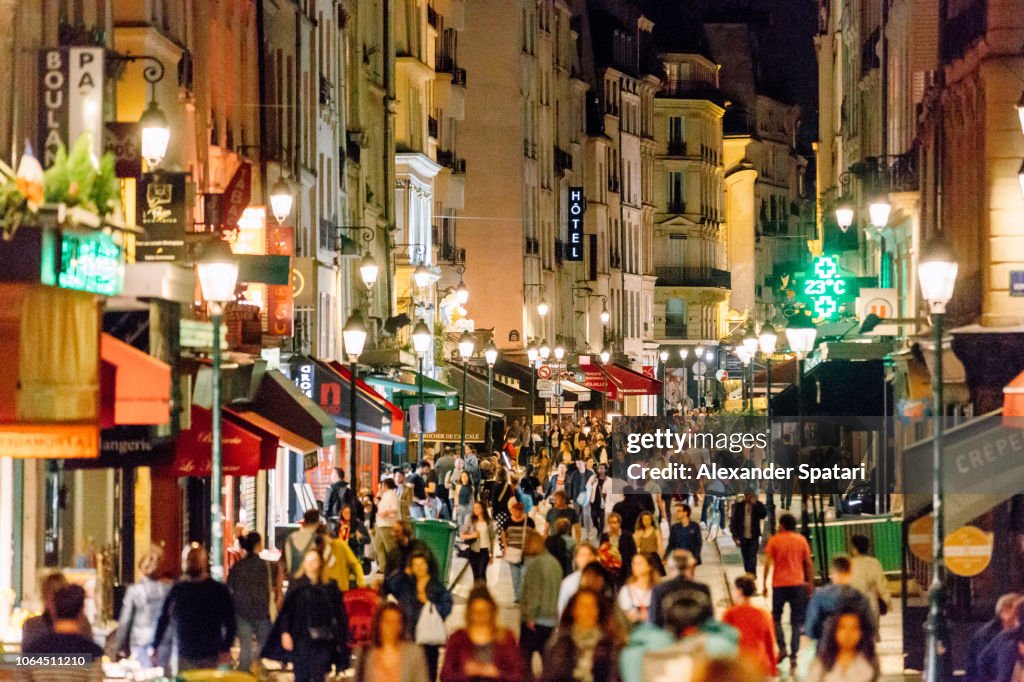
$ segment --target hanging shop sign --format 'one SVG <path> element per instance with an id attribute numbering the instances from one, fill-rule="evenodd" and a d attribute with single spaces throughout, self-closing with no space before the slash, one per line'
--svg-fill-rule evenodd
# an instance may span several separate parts
<path id="1" fill-rule="evenodd" d="M 270 285 L 266 286 L 267 294 L 267 333 L 272 336 L 291 336 L 293 332 L 294 301 L 292 284 L 290 280 L 291 269 L 289 265 L 289 281 L 282 285 Z M 274 226 L 267 228 L 267 237 L 266 250 L 268 255 L 285 256 L 292 257 L 294 250 L 294 233 L 291 227 Z"/>
<path id="2" fill-rule="evenodd" d="M 568 241 L 564 257 L 568 261 L 583 261 L 583 246 L 585 199 L 582 187 L 569 187 L 568 192 Z"/>
<path id="3" fill-rule="evenodd" d="M 186 190 L 186 173 L 145 173 L 137 184 L 136 211 L 137 226 L 145 231 L 145 236 L 136 242 L 136 261 L 180 261 L 184 255 L 184 239 L 187 221 Z"/>
<path id="4" fill-rule="evenodd" d="M 94 424 L 67 424 L 51 423 L 49 424 L 0 424 L 0 450 L 6 457 L 21 458 L 95 458 L 99 455 L 100 437 L 99 428 Z"/>
<path id="5" fill-rule="evenodd" d="M 119 178 L 138 178 L 142 172 L 140 128 L 138 122 L 106 122 L 104 133 L 104 151 L 112 154 L 115 162 L 115 175 Z"/>
<path id="6" fill-rule="evenodd" d="M 103 155 L 104 133 L 103 110 L 104 48 L 75 47 L 46 49 L 39 52 L 39 95 L 38 158 L 46 169 L 53 164 L 59 147 L 69 148 L 71 141 L 76 140 L 83 134 L 89 134 L 93 153 L 97 159 Z"/>
<path id="7" fill-rule="evenodd" d="M 251 164 L 244 162 L 236 170 L 223 193 L 221 219 L 220 224 L 227 229 L 233 229 L 237 226 L 239 218 L 248 206 L 251 198 L 252 176 Z"/>

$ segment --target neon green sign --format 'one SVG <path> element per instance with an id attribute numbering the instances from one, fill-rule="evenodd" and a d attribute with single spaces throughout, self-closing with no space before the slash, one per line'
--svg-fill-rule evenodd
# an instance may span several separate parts
<path id="1" fill-rule="evenodd" d="M 801 293 L 807 299 L 816 318 L 832 319 L 837 316 L 841 303 L 850 296 L 851 292 L 846 279 L 841 276 L 838 265 L 834 256 L 821 256 L 814 259 L 810 275 L 803 280 Z"/>
<path id="2" fill-rule="evenodd" d="M 114 296 L 122 291 L 124 283 L 124 255 L 122 249 L 109 234 L 101 232 L 61 232 L 59 236 L 59 260 L 52 266 L 56 278 L 44 277 L 44 283 L 57 286 L 61 288 L 93 293 L 106 296 Z"/>

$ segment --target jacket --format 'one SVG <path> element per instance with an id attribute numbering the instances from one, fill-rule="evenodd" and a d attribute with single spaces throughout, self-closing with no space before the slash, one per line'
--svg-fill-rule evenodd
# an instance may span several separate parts
<path id="1" fill-rule="evenodd" d="M 336 582 L 339 588 L 343 592 L 353 587 L 364 587 L 364 577 L 361 563 L 352 550 L 348 542 L 337 539 L 327 539 L 324 555 L 325 569 L 325 577 Z"/>
<path id="2" fill-rule="evenodd" d="M 126 652 L 133 648 L 144 648 L 152 643 L 157 622 L 165 600 L 170 590 L 170 584 L 143 576 L 140 581 L 132 585 L 126 590 L 119 619 L 117 652 Z"/>
<path id="3" fill-rule="evenodd" d="M 226 586 L 208 577 L 202 580 L 187 580 L 172 586 L 165 600 L 154 632 L 153 646 L 158 649 L 168 627 L 173 621 L 177 647 L 180 655 L 187 658 L 202 658 L 215 656 L 230 651 L 236 632 L 236 621 L 232 597 Z"/>
<path id="4" fill-rule="evenodd" d="M 563 575 L 562 567 L 557 559 L 546 551 L 538 555 L 527 557 L 525 561 L 520 599 L 521 622 L 535 621 L 548 626 L 554 626 L 558 618 L 558 595 Z"/>
<path id="5" fill-rule="evenodd" d="M 541 678 L 541 682 L 574 682 L 573 672 L 579 655 L 576 644 L 570 632 L 560 632 L 544 658 L 544 670 Z M 616 667 L 617 646 L 611 638 L 605 637 L 599 641 L 593 655 L 590 679 L 594 682 L 618 682 L 618 671 Z"/>
<path id="6" fill-rule="evenodd" d="M 500 629 L 494 641 L 493 660 L 501 676 L 494 682 L 524 682 L 529 679 L 527 667 L 514 637 L 508 630 Z M 475 647 L 466 630 L 461 629 L 451 634 L 446 644 L 443 668 L 439 677 L 446 682 L 472 682 L 478 678 L 468 676 L 463 672 L 466 661 L 473 658 Z"/>
<path id="7" fill-rule="evenodd" d="M 742 502 L 733 505 L 732 514 L 729 526 L 730 534 L 734 537 L 739 538 L 743 538 L 743 529 L 746 503 Z M 767 514 L 766 506 L 760 501 L 756 501 L 753 505 L 751 516 L 751 528 L 753 539 L 759 539 L 762 531 L 761 525 L 761 521 L 766 518 Z"/>
<path id="8" fill-rule="evenodd" d="M 670 526 L 668 541 L 665 554 L 666 559 L 670 556 L 673 550 L 682 549 L 690 551 L 699 566 L 702 562 L 701 557 L 703 541 L 703 535 L 699 524 L 691 520 L 688 525 L 684 526 L 680 523 L 675 523 Z"/>
<path id="9" fill-rule="evenodd" d="M 415 637 L 415 631 L 420 615 L 425 604 L 421 603 L 417 596 L 417 587 L 416 578 L 410 574 L 403 572 L 393 577 L 385 590 L 395 597 L 404 615 L 406 637 L 412 641 Z M 430 578 L 426 588 L 426 594 L 428 601 L 432 603 L 438 612 L 442 619 L 447 619 L 453 609 L 453 602 L 451 592 L 445 588 L 440 581 L 435 578 Z"/>
<path id="10" fill-rule="evenodd" d="M 662 612 L 663 601 L 673 593 L 685 590 L 695 590 L 708 594 L 709 600 L 711 595 L 709 587 L 705 584 L 697 582 L 683 576 L 677 577 L 660 583 L 653 588 L 651 595 L 650 607 L 648 613 L 649 622 L 660 627 L 664 627 L 664 620 Z"/>
<path id="11" fill-rule="evenodd" d="M 315 585 L 304 575 L 293 581 L 286 594 L 280 613 L 262 650 L 261 657 L 284 662 L 294 661 L 295 651 L 301 651 L 312 643 L 310 628 L 328 628 L 333 632 L 332 653 L 332 663 L 340 669 L 347 669 L 350 660 L 348 619 L 341 592 L 333 581 Z M 292 636 L 295 645 L 291 653 L 283 648 L 281 635 L 286 632 Z"/>

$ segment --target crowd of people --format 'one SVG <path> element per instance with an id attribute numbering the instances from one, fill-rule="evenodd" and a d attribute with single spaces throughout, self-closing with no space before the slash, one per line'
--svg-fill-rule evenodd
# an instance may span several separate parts
<path id="1" fill-rule="evenodd" d="M 333 671 L 351 670 L 357 682 L 459 682 L 463 681 L 636 682 L 643 680 L 767 680 L 779 675 L 787 658 L 791 675 L 814 682 L 866 682 L 878 678 L 878 623 L 891 605 L 882 569 L 864 536 L 853 536 L 849 554 L 833 558 L 830 583 L 816 589 L 810 546 L 790 513 L 780 515 L 778 531 L 765 542 L 759 591 L 757 559 L 766 509 L 753 490 L 733 505 L 727 528 L 741 551 L 746 574 L 734 579 L 732 606 L 717 615 L 710 588 L 695 577 L 704 549 L 704 531 L 692 512 L 711 495 L 705 488 L 674 490 L 629 487 L 612 478 L 616 460 L 608 423 L 595 419 L 531 431 L 512 424 L 501 451 L 484 457 L 469 446 L 461 453 L 446 448 L 437 458 L 428 447 L 423 460 L 387 473 L 375 492 L 353 489 L 339 468 L 320 508 L 306 510 L 299 528 L 286 537 L 278 561 L 266 561 L 261 535 L 238 528 L 225 582 L 211 579 L 207 550 L 195 544 L 186 549 L 181 579 L 172 585 L 159 576 L 160 555 L 148 554 L 140 563 L 142 578 L 127 591 L 112 649 L 115 654 L 178 672 L 228 666 L 260 674 L 265 661 L 278 661 L 300 681 L 323 680 Z M 82 591 L 56 574 L 43 583 L 46 613 L 25 625 L 25 652 L 96 651 L 82 613 Z M 999 602 L 996 618 L 977 635 L 967 679 L 1011 682 L 1022 657 L 1024 600 L 1010 594 Z M 449 519 L 455 523 L 457 548 L 473 578 L 460 629 L 449 627 L 455 599 L 432 548 L 415 534 L 417 519 Z M 512 603 L 498 603 L 495 587 L 508 573 Z M 498 617 L 504 607 L 518 614 L 518 628 Z M 788 605 L 790 621 L 788 642 L 782 620 Z M 770 610 L 759 606 L 759 596 L 770 596 Z"/>

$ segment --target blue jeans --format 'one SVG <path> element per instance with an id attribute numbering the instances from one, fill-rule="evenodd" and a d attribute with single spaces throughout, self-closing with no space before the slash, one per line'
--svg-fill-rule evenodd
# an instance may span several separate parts
<path id="1" fill-rule="evenodd" d="M 506 562 L 510 568 L 512 579 L 514 595 L 514 599 L 518 603 L 521 594 L 522 584 L 523 564 Z"/>
<path id="2" fill-rule="evenodd" d="M 237 617 L 237 634 L 240 644 L 239 663 L 238 667 L 240 671 L 249 672 L 253 659 L 254 651 L 257 662 L 260 657 L 260 653 L 270 634 L 272 626 L 270 619 L 259 621 L 251 621 L 241 617 Z M 256 640 L 254 649 L 253 636 Z"/>

